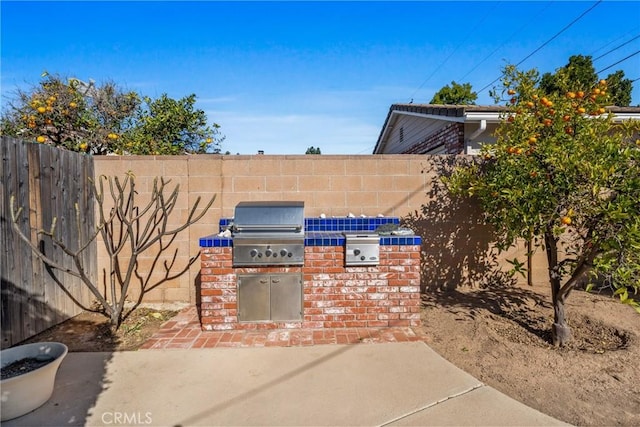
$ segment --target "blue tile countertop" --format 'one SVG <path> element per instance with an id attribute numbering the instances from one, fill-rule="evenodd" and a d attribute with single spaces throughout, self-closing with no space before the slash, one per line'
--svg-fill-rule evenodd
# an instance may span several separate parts
<path id="1" fill-rule="evenodd" d="M 341 233 L 323 232 L 310 232 L 305 235 L 304 246 L 343 246 L 345 242 L 345 237 Z M 421 245 L 421 237 L 416 235 L 392 236 L 380 236 L 380 245 Z M 215 235 L 211 235 L 199 239 L 200 247 L 233 247 L 233 238 L 223 237 Z"/>
<path id="2" fill-rule="evenodd" d="M 381 225 L 386 224 L 400 224 L 399 217 L 368 217 L 366 218 L 305 218 L 305 246 L 343 246 L 345 242 L 345 238 L 342 232 L 365 231 L 373 231 Z M 421 245 L 421 237 L 416 235 L 386 235 L 380 237 L 380 245 Z M 222 237 L 215 235 L 211 235 L 206 237 L 200 238 L 200 247 L 233 247 L 233 239 L 228 237 Z M 224 218 L 219 221 L 220 231 L 226 230 L 232 222 L 232 218 Z"/>
<path id="3" fill-rule="evenodd" d="M 233 238 L 222 237 L 215 235 L 211 235 L 199 239 L 199 247 L 233 247 Z"/>

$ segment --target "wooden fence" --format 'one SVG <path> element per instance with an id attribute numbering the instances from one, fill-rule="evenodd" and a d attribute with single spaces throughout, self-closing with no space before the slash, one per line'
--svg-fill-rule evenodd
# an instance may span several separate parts
<path id="1" fill-rule="evenodd" d="M 31 143 L 3 136 L 0 140 L 2 159 L 0 174 L 2 181 L 0 185 L 0 237 L 1 315 L 2 348 L 10 347 L 80 313 L 82 309 L 77 303 L 86 305 L 91 299 L 88 291 L 77 278 L 48 268 L 44 264 L 18 236 L 12 228 L 10 205 L 11 196 L 15 197 L 15 206 L 22 208 L 19 224 L 22 231 L 31 237 L 45 254 L 66 267 L 73 267 L 72 259 L 52 244 L 50 239 L 38 234 L 39 229 L 49 230 L 54 219 L 56 223 L 55 233 L 71 248 L 76 249 L 80 241 L 85 241 L 95 229 L 94 201 L 87 180 L 94 177 L 94 165 L 91 157 L 41 144 Z M 83 254 L 83 262 L 91 278 L 95 279 L 97 275 L 97 248 L 94 240 Z M 76 204 L 79 210 L 79 221 L 76 221 Z"/>

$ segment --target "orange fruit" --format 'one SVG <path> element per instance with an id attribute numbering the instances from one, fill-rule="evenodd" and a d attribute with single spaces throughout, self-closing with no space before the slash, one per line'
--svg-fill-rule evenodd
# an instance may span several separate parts
<path id="1" fill-rule="evenodd" d="M 571 218 L 568 216 L 563 216 L 561 219 L 562 224 L 566 225 L 570 225 L 572 222 Z"/>
<path id="2" fill-rule="evenodd" d="M 37 142 L 40 143 L 44 143 L 46 140 L 47 139 L 43 136 L 38 136 L 36 139 Z"/>
<path id="3" fill-rule="evenodd" d="M 37 110 L 38 113 L 42 113 L 41 114 L 46 112 L 47 111 L 45 107 L 38 107 Z"/>
<path id="4" fill-rule="evenodd" d="M 74 108 L 78 107 L 77 106 L 77 103 L 73 102 L 70 102 L 69 105 L 69 107 Z"/>

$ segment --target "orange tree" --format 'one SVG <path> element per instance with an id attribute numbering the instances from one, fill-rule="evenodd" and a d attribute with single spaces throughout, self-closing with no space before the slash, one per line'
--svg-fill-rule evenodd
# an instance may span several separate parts
<path id="1" fill-rule="evenodd" d="M 1 116 L 1 134 L 53 145 L 69 150 L 85 152 L 97 155 L 106 154 L 176 154 L 206 152 L 219 152 L 219 125 L 208 126 L 205 112 L 194 108 L 195 94 L 176 101 L 164 95 L 157 100 L 141 96 L 135 92 L 123 92 L 112 81 L 98 86 L 92 81 L 86 83 L 74 78 L 65 79 L 45 72 L 42 81 L 29 91 L 18 90 L 15 97 Z"/>
<path id="2" fill-rule="evenodd" d="M 111 82 L 97 87 L 94 82 L 86 83 L 74 78 L 65 79 L 44 72 L 42 81 L 29 91 L 19 90 L 2 117 L 2 134 L 52 145 L 69 150 L 87 152 L 94 154 L 106 154 L 114 151 L 119 132 L 139 106 L 140 102 L 138 95 L 133 92 L 123 93 Z"/>
<path id="3" fill-rule="evenodd" d="M 501 251 L 511 247 L 521 239 L 533 239 L 532 251 L 542 247 L 546 253 L 554 314 L 552 333 L 554 344 L 562 346 L 572 338 L 565 312 L 565 301 L 572 290 L 579 286 L 591 287 L 595 284 L 612 286 L 622 302 L 632 305 L 640 311 L 630 292 L 637 293 L 640 283 L 640 146 L 638 121 L 615 122 L 608 105 L 607 81 L 602 80 L 587 91 L 572 91 L 568 73 L 559 71 L 557 83 L 563 90 L 547 95 L 539 88 L 539 75 L 536 70 L 520 71 L 513 66 L 504 68 L 502 92 L 493 95 L 507 104 L 498 130 L 496 143 L 483 145 L 479 159 L 456 169 L 446 183 L 452 195 L 476 198 L 485 212 L 486 220 L 495 227 L 498 237 L 497 246 Z M 523 264 L 515 259 L 513 271 L 524 271 Z"/>
<path id="4" fill-rule="evenodd" d="M 143 96 L 143 102 L 133 117 L 135 125 L 131 126 L 122 133 L 118 153 L 153 154 L 172 154 L 219 152 L 218 144 L 221 140 L 218 136 L 219 125 L 215 124 L 211 127 L 207 126 L 207 118 L 205 112 L 194 107 L 196 96 L 192 94 L 176 101 L 165 94 L 156 100 Z"/>

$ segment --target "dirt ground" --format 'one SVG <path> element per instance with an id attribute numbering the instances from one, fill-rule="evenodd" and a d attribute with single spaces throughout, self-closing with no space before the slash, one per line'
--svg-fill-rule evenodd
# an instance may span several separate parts
<path id="1" fill-rule="evenodd" d="M 442 356 L 486 384 L 542 412 L 574 425 L 585 426 L 640 426 L 640 315 L 608 296 L 575 291 L 569 297 L 567 311 L 575 339 L 569 348 L 557 349 L 551 345 L 550 329 L 553 315 L 548 289 L 523 285 L 506 289 L 460 289 L 448 292 L 430 292 L 423 297 L 422 325 L 429 345 Z M 63 342 L 73 351 L 112 351 L 135 350 L 177 311 L 141 308 L 128 318 L 116 334 L 111 334 L 104 318 L 96 314 L 84 313 L 34 337 L 30 341 L 49 340 Z"/>
<path id="2" fill-rule="evenodd" d="M 106 317 L 100 314 L 86 311 L 29 339 L 23 343 L 53 341 L 65 343 L 71 352 L 99 352 L 136 350 L 159 329 L 162 324 L 179 312 L 174 310 L 157 309 L 145 307 L 135 309 L 130 316 L 125 319 L 118 331 L 112 332 Z"/>
<path id="3" fill-rule="evenodd" d="M 560 349 L 552 347 L 550 330 L 553 316 L 549 289 L 524 285 L 505 289 L 460 289 L 451 292 L 433 293 L 424 296 L 423 325 L 430 346 L 442 356 L 486 384 L 528 405 L 565 422 L 581 426 L 640 426 L 640 315 L 629 306 L 625 306 L 608 296 L 575 291 L 568 297 L 567 314 L 573 333 L 573 343 L 567 348 Z"/>

